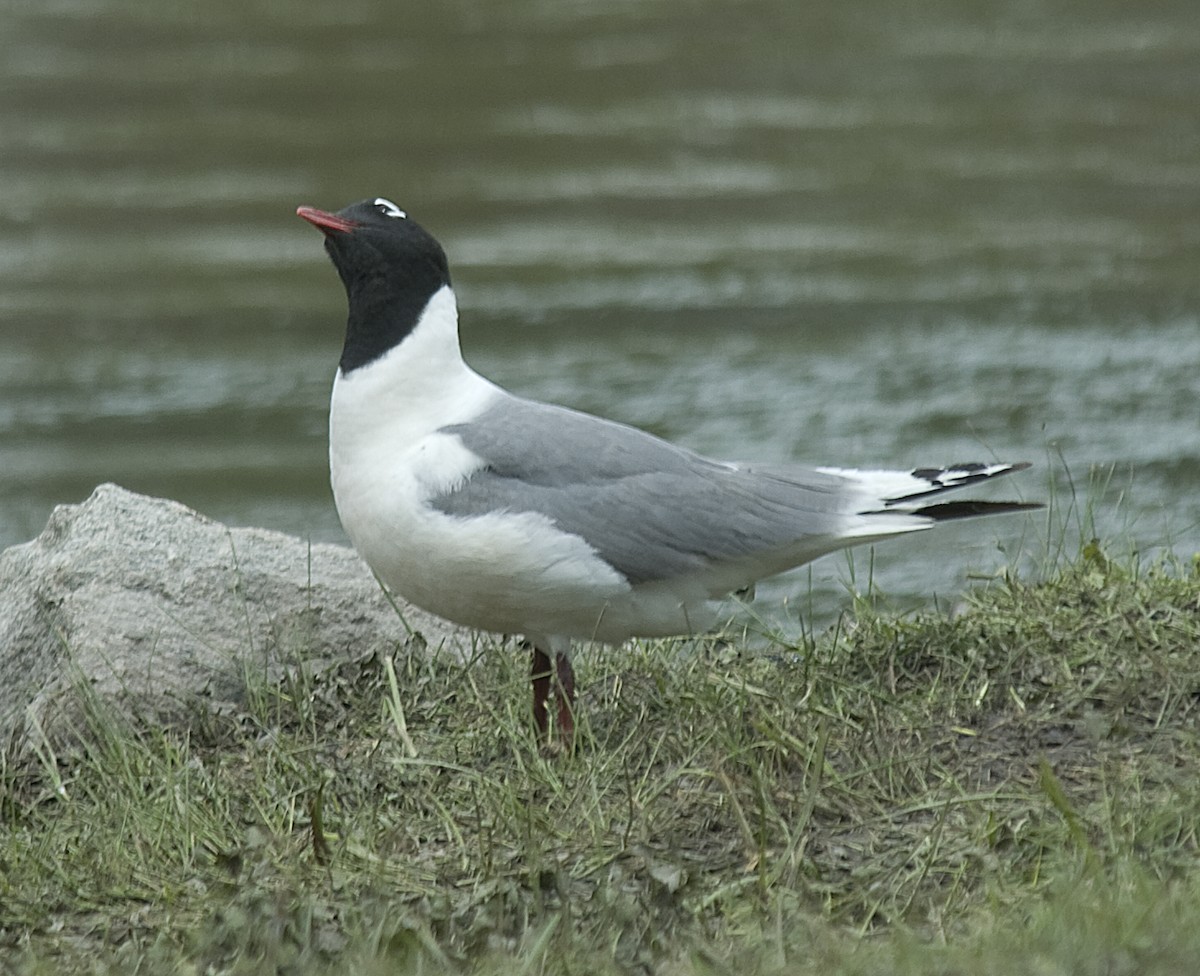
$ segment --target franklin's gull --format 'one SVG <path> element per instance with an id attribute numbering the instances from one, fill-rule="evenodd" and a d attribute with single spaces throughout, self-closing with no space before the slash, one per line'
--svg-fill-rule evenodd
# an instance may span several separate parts
<path id="1" fill-rule="evenodd" d="M 470 369 L 460 354 L 456 303 L 444 250 L 432 236 L 389 199 L 374 197 L 332 213 L 301 206 L 296 213 L 319 229 L 348 295 L 348 322 L 330 410 L 330 477 L 340 520 L 358 552 L 388 588 L 419 607 L 466 627 L 524 636 L 533 653 L 534 718 L 540 737 L 548 735 L 550 692 L 555 691 L 558 727 L 566 743 L 573 741 L 574 676 L 568 656 L 571 639 L 607 642 L 701 632 L 716 622 L 721 600 L 766 578 L 842 548 L 929 528 L 941 521 L 1041 507 L 1020 502 L 944 501 L 942 493 L 1027 467 L 1026 463 L 968 463 L 900 471 L 714 461 L 629 426 L 512 395 Z"/>

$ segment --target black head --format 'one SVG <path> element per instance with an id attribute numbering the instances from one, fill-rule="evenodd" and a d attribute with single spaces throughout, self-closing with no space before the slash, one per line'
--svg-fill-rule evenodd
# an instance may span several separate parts
<path id="1" fill-rule="evenodd" d="M 349 308 L 347 331 L 340 365 L 344 373 L 371 362 L 395 346 L 413 330 L 430 298 L 450 281 L 446 255 L 436 240 L 392 202 L 382 197 L 354 203 L 333 214 L 303 205 L 296 213 L 325 233 L 325 247 L 345 286 Z"/>

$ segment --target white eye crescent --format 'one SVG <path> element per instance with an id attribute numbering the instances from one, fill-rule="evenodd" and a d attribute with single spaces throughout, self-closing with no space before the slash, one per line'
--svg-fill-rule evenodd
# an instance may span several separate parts
<path id="1" fill-rule="evenodd" d="M 380 212 L 387 216 L 397 218 L 406 218 L 407 214 L 391 201 L 385 198 L 375 198 L 374 205 Z"/>

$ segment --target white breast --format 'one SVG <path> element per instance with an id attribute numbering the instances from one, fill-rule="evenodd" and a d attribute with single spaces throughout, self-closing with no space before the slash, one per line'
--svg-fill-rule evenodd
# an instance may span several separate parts
<path id="1" fill-rule="evenodd" d="M 609 600 L 630 592 L 628 583 L 605 563 L 582 538 L 557 529 L 549 519 L 533 513 L 497 513 L 471 519 L 444 515 L 427 504 L 430 498 L 459 484 L 484 463 L 454 435 L 438 432 L 445 426 L 469 422 L 505 393 L 467 367 L 459 354 L 453 293 L 447 287 L 434 296 L 416 328 L 401 344 L 377 360 L 334 379 L 330 418 L 330 467 L 335 500 L 343 526 L 361 556 L 394 592 L 429 611 L 468 626 L 495 631 L 557 633 L 590 636 Z"/>

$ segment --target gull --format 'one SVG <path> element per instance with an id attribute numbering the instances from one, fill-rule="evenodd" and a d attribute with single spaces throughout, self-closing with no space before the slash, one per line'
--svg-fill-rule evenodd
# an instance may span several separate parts
<path id="1" fill-rule="evenodd" d="M 540 741 L 549 742 L 551 693 L 555 697 L 557 735 L 573 746 L 575 679 L 569 655 L 572 640 L 614 644 L 630 639 L 694 634 L 713 627 L 729 594 L 749 593 L 756 582 L 840 549 L 928 529 L 944 521 L 1041 507 L 1024 502 L 944 500 L 943 493 L 1026 468 L 1028 463 L 964 463 L 902 471 L 712 460 L 628 425 L 510 394 L 469 367 L 460 351 L 457 308 L 445 253 L 437 241 L 394 202 L 379 196 L 330 212 L 302 205 L 296 213 L 319 229 L 348 297 L 348 320 L 331 398 L 329 443 L 331 482 L 340 521 L 357 551 L 387 588 L 413 604 L 467 628 L 523 636 L 532 654 L 533 717 Z"/>

